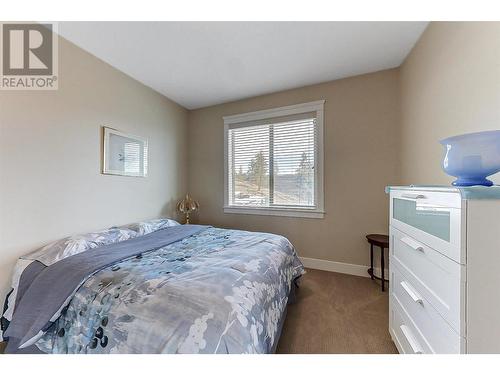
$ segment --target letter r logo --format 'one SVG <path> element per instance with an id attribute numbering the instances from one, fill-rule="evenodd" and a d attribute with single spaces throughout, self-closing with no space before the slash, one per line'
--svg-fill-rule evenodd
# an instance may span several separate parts
<path id="1" fill-rule="evenodd" d="M 53 55 L 52 24 L 3 24 L 2 36 L 3 58 L 3 75 L 52 75 L 53 65 Z"/>

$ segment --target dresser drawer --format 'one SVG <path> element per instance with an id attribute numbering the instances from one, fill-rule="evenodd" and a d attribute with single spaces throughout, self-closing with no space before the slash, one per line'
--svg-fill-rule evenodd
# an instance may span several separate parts
<path id="1" fill-rule="evenodd" d="M 393 299 L 391 305 L 399 305 L 404 309 L 416 332 L 415 335 L 423 338 L 424 346 L 429 348 L 430 352 L 442 354 L 451 353 L 460 353 L 460 344 L 461 338 L 422 295 L 416 287 L 398 271 L 397 267 L 392 267 L 391 270 L 390 298 Z"/>
<path id="2" fill-rule="evenodd" d="M 427 246 L 391 226 L 390 233 L 390 265 L 399 268 L 408 280 L 418 291 L 459 334 L 463 329 L 464 325 L 462 313 L 462 301 L 460 296 L 465 296 L 465 266 L 455 262 Z"/>
<path id="3" fill-rule="evenodd" d="M 398 349 L 401 354 L 431 354 L 432 352 L 404 310 L 396 299 L 391 299 L 390 310 L 390 323 L 389 321 L 391 335 Z"/>
<path id="4" fill-rule="evenodd" d="M 461 198 L 458 193 L 452 193 L 411 190 L 391 190 L 390 219 L 391 225 L 421 242 L 438 251 L 444 255 L 460 263 L 465 263 L 465 257 L 461 250 L 463 242 L 461 236 L 462 215 Z"/>

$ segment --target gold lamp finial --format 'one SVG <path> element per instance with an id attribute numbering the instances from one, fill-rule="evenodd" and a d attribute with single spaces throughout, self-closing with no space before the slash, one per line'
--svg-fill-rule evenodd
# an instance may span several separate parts
<path id="1" fill-rule="evenodd" d="M 177 206 L 177 210 L 186 215 L 186 224 L 189 224 L 189 217 L 190 213 L 195 211 L 199 209 L 199 203 L 190 197 L 187 193 L 185 198 L 178 202 Z"/>

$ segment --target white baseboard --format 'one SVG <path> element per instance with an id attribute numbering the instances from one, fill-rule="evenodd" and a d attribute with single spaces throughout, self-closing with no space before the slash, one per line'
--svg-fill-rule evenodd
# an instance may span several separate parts
<path id="1" fill-rule="evenodd" d="M 308 268 L 326 271 L 333 272 L 348 274 L 358 276 L 366 277 L 370 277 L 367 271 L 370 266 L 345 263 L 304 257 L 299 257 L 305 267 Z M 380 277 L 381 272 L 381 268 L 374 267 L 374 275 Z M 387 269 L 385 271 L 385 278 L 388 279 L 389 273 Z"/>

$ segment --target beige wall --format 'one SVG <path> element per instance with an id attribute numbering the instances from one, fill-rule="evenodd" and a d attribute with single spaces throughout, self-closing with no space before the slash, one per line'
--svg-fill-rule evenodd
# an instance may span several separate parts
<path id="1" fill-rule="evenodd" d="M 496 129 L 500 129 L 500 22 L 491 23 L 481 22 L 433 22 L 426 30 L 401 68 L 401 168 L 402 182 L 406 184 L 450 184 L 453 178 L 448 176 L 441 170 L 442 148 L 438 141 L 449 136 L 470 132 Z M 500 176 L 498 173 L 493 179 L 496 183 L 500 183 Z"/>
<path id="2" fill-rule="evenodd" d="M 102 229 L 106 227 L 173 213 L 174 203 L 186 191 L 186 162 L 185 147 L 187 111 L 174 103 L 71 44 L 61 38 L 59 46 L 59 91 L 0 91 L 0 297 L 2 301 L 17 257 L 47 242 L 71 234 Z M 108 176 L 100 174 L 100 128 L 102 124 L 148 138 L 150 143 L 150 172 L 147 178 Z"/>
<path id="3" fill-rule="evenodd" d="M 296 247 L 301 256 L 358 264 L 368 264 L 368 250 L 364 235 L 371 232 L 388 233 L 388 200 L 384 192 L 385 185 L 398 183 L 399 93 L 398 70 L 388 70 L 380 72 L 277 93 L 189 112 L 189 191 L 201 204 L 199 222 L 225 227 L 272 232 L 287 236 Z M 326 214 L 324 219 L 312 219 L 268 216 L 223 214 L 223 116 L 311 101 L 325 99 L 325 204 Z"/>

